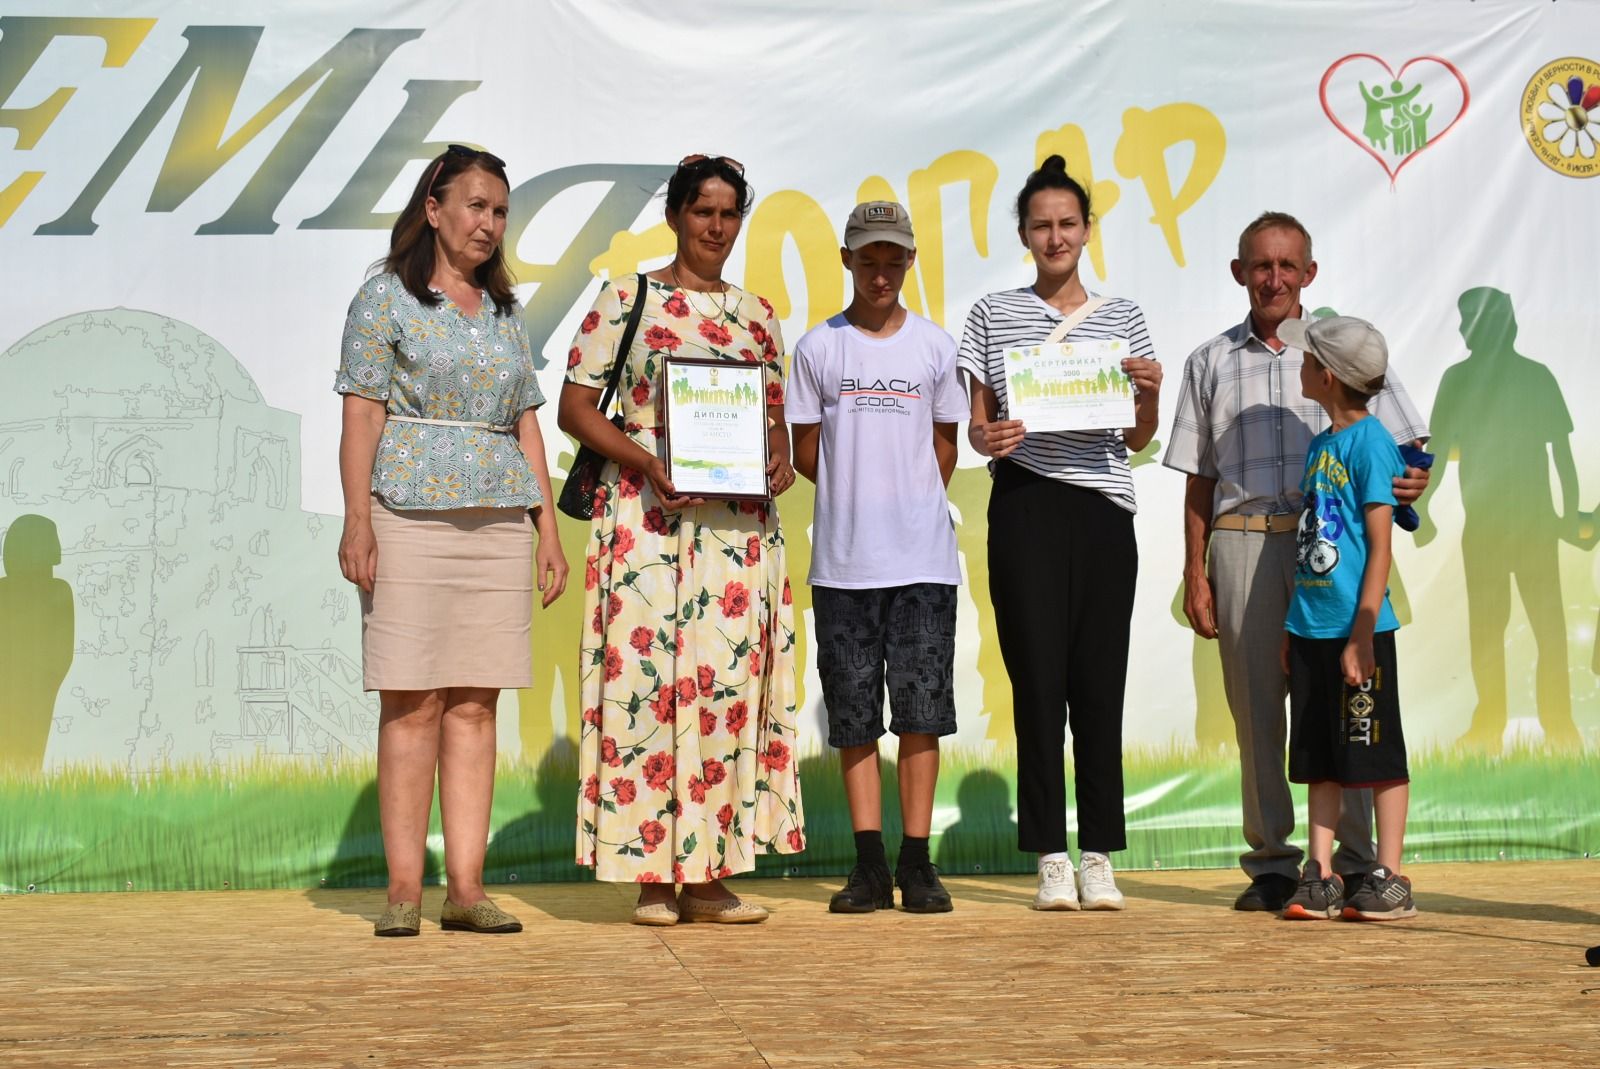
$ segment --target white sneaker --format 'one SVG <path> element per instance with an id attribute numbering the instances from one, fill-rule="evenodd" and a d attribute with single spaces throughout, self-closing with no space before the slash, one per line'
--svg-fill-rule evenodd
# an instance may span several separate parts
<path id="1" fill-rule="evenodd" d="M 1104 854 L 1092 852 L 1083 852 L 1080 857 L 1078 877 L 1078 889 L 1082 908 L 1089 910 L 1121 910 L 1125 908 L 1125 898 L 1114 882 L 1112 867 L 1109 858 Z"/>
<path id="2" fill-rule="evenodd" d="M 1036 910 L 1076 910 L 1080 908 L 1071 860 L 1063 858 L 1041 862 L 1038 874 L 1038 889 L 1031 907 Z"/>

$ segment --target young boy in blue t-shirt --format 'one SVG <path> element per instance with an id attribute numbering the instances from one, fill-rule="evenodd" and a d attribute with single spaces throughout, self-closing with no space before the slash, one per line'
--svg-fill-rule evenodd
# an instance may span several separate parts
<path id="1" fill-rule="evenodd" d="M 1302 485 L 1305 506 L 1299 523 L 1295 587 L 1286 624 L 1284 656 L 1291 701 L 1289 780 L 1308 784 L 1309 856 L 1296 890 L 1282 913 L 1288 919 L 1392 920 L 1416 915 L 1409 878 L 1399 874 L 1409 794 L 1409 777 L 1398 703 L 1394 635 L 1399 625 L 1387 596 L 1394 497 L 1392 483 L 1406 467 L 1389 433 L 1367 410 L 1368 399 L 1383 387 L 1388 353 L 1383 336 L 1370 323 L 1348 316 L 1314 321 L 1288 320 L 1278 330 L 1283 342 L 1304 352 L 1301 381 L 1303 395 L 1324 407 L 1332 426 L 1310 442 Z M 1342 788 L 1371 787 L 1376 811 L 1378 866 L 1349 893 L 1330 864 Z"/>

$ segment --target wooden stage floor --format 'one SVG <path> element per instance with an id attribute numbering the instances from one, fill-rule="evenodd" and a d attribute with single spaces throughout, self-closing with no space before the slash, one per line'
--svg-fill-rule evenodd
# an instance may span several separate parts
<path id="1" fill-rule="evenodd" d="M 941 916 L 826 914 L 833 881 L 740 881 L 740 891 L 774 909 L 766 926 L 647 929 L 625 924 L 633 888 L 585 884 L 510 886 L 493 893 L 528 926 L 520 936 L 479 936 L 436 928 L 440 890 L 429 890 L 421 938 L 378 940 L 369 935 L 382 893 L 355 891 L 19 896 L 0 897 L 0 1066 L 160 1066 L 1033 1067 L 1266 1066 L 1527 1067 L 1600 1065 L 1600 970 L 1583 965 L 1583 948 L 1600 942 L 1600 861 L 1415 866 L 1420 917 L 1392 924 L 1292 923 L 1227 909 L 1242 880 L 1236 872 L 1166 871 L 1121 874 L 1131 907 L 1123 914 L 1038 914 L 1025 909 L 1032 881 L 1020 877 L 951 878 L 957 911 Z"/>

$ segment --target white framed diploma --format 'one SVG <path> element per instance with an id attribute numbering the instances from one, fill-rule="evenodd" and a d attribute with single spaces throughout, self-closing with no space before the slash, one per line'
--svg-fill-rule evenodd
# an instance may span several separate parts
<path id="1" fill-rule="evenodd" d="M 1004 355 L 1008 418 L 1021 420 L 1029 433 L 1124 428 L 1135 425 L 1133 385 L 1121 367 L 1122 361 L 1132 355 L 1127 338 L 1113 338 L 1007 348 Z"/>
<path id="2" fill-rule="evenodd" d="M 770 496 L 766 471 L 768 463 L 768 419 L 763 365 L 712 359 L 668 357 L 664 365 L 665 458 L 669 477 L 679 495 L 726 499 L 766 499 Z"/>

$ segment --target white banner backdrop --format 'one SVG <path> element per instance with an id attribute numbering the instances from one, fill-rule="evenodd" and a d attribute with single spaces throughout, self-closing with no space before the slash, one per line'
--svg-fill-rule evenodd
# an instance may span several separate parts
<path id="1" fill-rule="evenodd" d="M 1455 305 L 1463 291 L 1488 285 L 1509 294 L 1522 362 L 1467 366 L 1495 402 L 1452 414 L 1461 461 L 1442 470 L 1430 512 L 1438 537 L 1396 543 L 1410 621 L 1399 637 L 1413 741 L 1447 743 L 1465 730 L 1477 702 L 1468 629 L 1498 626 L 1467 611 L 1459 542 L 1471 528 L 1559 555 L 1560 587 L 1539 590 L 1523 576 L 1503 631 L 1512 733 L 1538 734 L 1537 716 L 1563 687 L 1590 738 L 1600 726 L 1593 648 L 1597 601 L 1591 513 L 1600 494 L 1600 431 L 1581 401 L 1597 394 L 1600 317 L 1589 272 L 1600 227 L 1589 88 L 1600 82 L 1600 14 L 1595 3 L 1443 0 L 1422 4 L 1328 2 L 879 4 L 405 3 L 398 5 L 21 2 L 0 18 L 0 529 L 29 514 L 52 521 L 74 597 L 71 661 L 51 710 L 47 764 L 222 758 L 302 730 L 298 753 L 370 749 L 368 706 L 349 674 L 359 646 L 354 597 L 336 573 L 338 404 L 330 389 L 342 316 L 426 159 L 450 142 L 479 143 L 506 159 L 515 186 L 509 232 L 547 396 L 558 393 L 567 346 L 601 276 L 661 264 L 670 252 L 658 195 L 677 158 L 700 151 L 741 159 L 758 195 L 728 273 L 775 303 L 790 341 L 844 304 L 847 281 L 835 254 L 844 217 L 859 197 L 892 196 L 909 204 L 922 245 L 908 301 L 956 334 L 978 295 L 1031 281 L 1011 210 L 1017 189 L 1040 157 L 1056 150 L 1091 188 L 1099 224 L 1088 262 L 1091 288 L 1138 301 L 1167 370 L 1166 421 L 1186 353 L 1248 311 L 1228 268 L 1239 230 L 1263 209 L 1292 211 L 1311 229 L 1321 270 L 1305 301 L 1372 320 L 1389 336 L 1394 368 L 1427 416 L 1444 372 L 1469 358 Z M 1136 470 L 1142 567 L 1127 697 L 1130 742 L 1193 742 L 1210 671 L 1172 610 L 1181 569 L 1181 475 L 1147 462 Z M 576 659 L 579 590 L 539 629 L 541 685 L 502 726 L 504 746 L 531 751 L 566 731 L 562 669 Z M 962 740 L 1008 739 L 1008 715 L 984 684 L 999 662 L 983 650 L 986 592 L 977 582 L 962 595 Z M 952 496 L 980 545 L 986 475 L 968 454 Z M 49 629 L 18 609 L 6 631 L 47 645 Z M 1461 475 L 1507 508 L 1464 510 Z M 285 721 L 273 693 L 315 679 Z M 1561 634 L 1528 625 L 1555 598 Z M 1572 424 L 1564 422 L 1533 363 L 1549 370 Z M 1524 491 L 1543 484 L 1555 505 L 1547 521 Z M 559 463 L 552 408 L 545 435 Z"/>

